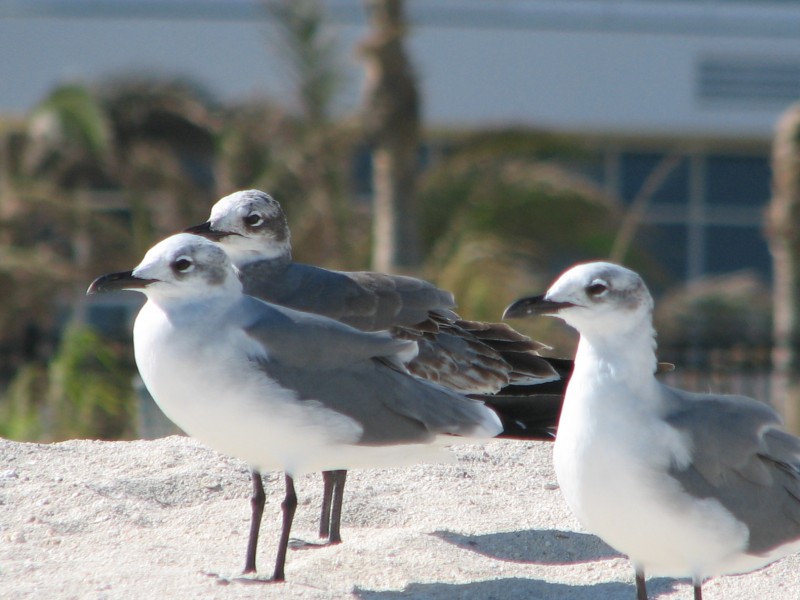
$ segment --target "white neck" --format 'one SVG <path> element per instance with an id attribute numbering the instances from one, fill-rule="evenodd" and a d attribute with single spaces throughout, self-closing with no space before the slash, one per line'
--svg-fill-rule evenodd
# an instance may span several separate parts
<path id="1" fill-rule="evenodd" d="M 240 269 L 251 263 L 261 261 L 268 261 L 285 258 L 291 261 L 291 246 L 288 242 L 284 244 L 256 245 L 251 243 L 244 243 L 233 238 L 224 245 L 224 249 L 235 266 Z"/>
<path id="2" fill-rule="evenodd" d="M 637 389 L 650 388 L 655 382 L 654 376 L 657 366 L 655 351 L 656 346 L 654 330 L 649 322 L 642 322 L 639 327 L 631 328 L 623 334 L 617 335 L 582 333 L 580 338 L 575 361 L 575 371 L 586 375 L 590 373 L 607 380 L 623 383 L 630 388 Z"/>
<path id="3" fill-rule="evenodd" d="M 224 312 L 241 297 L 242 285 L 238 278 L 231 273 L 224 282 L 213 286 L 196 288 L 191 294 L 184 289 L 166 284 L 155 284 L 145 291 L 148 301 L 159 308 L 168 317 L 170 321 L 183 323 L 208 319 L 214 314 Z"/>

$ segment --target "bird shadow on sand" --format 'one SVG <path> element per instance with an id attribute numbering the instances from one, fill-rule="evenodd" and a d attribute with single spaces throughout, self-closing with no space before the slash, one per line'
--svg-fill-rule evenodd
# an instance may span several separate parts
<path id="1" fill-rule="evenodd" d="M 444 541 L 488 557 L 505 561 L 535 564 L 563 564 L 580 563 L 621 557 L 621 555 L 595 536 L 579 532 L 555 530 L 524 530 L 476 535 L 464 535 L 447 531 L 438 531 L 431 534 Z"/>
<path id="2" fill-rule="evenodd" d="M 529 600 L 631 600 L 636 594 L 634 585 L 615 581 L 586 585 L 574 585 L 521 578 L 507 578 L 467 583 L 415 583 L 408 585 L 403 591 L 371 591 L 357 588 L 353 590 L 354 597 L 363 600 L 408 600 L 412 599 L 439 600 L 450 600 L 454 598 L 461 600 L 479 600 L 509 598 L 525 598 Z M 648 591 L 651 598 L 656 599 L 662 594 L 674 591 L 676 581 L 667 579 L 648 580 Z"/>
<path id="3" fill-rule="evenodd" d="M 558 530 L 524 530 L 476 535 L 464 535 L 448 531 L 438 531 L 431 534 L 445 542 L 492 559 L 525 564 L 555 565 L 579 564 L 625 557 L 595 536 L 579 532 Z M 553 600 L 561 599 L 578 600 L 629 600 L 635 596 L 635 584 L 613 581 L 582 585 L 549 582 L 537 579 L 509 578 L 463 584 L 441 583 L 412 584 L 402 591 L 380 591 L 355 590 L 356 597 L 366 600 L 384 600 L 418 598 L 444 598 L 475 599 L 517 597 Z M 677 581 L 669 578 L 648 579 L 648 592 L 652 598 L 674 591 Z"/>

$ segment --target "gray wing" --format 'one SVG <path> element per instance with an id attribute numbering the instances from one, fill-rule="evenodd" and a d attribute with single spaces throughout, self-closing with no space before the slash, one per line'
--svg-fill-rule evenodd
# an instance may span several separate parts
<path id="1" fill-rule="evenodd" d="M 454 302 L 453 295 L 421 279 L 370 272 L 339 272 L 282 260 L 264 261 L 247 264 L 240 273 L 246 293 L 276 304 L 329 317 L 365 331 L 390 329 L 395 337 L 419 342 L 419 356 L 407 366 L 412 373 L 458 391 L 487 394 L 495 393 L 509 385 L 539 383 L 559 379 L 558 373 L 537 353 L 542 346 L 504 324 L 463 321 L 453 312 Z"/>
<path id="2" fill-rule="evenodd" d="M 348 309 L 353 312 L 354 307 L 368 305 L 369 329 L 386 329 L 397 326 L 413 327 L 423 329 L 436 327 L 431 321 L 432 317 L 443 319 L 456 319 L 457 315 L 453 311 L 456 301 L 451 293 L 441 289 L 426 281 L 410 277 L 371 272 L 334 272 L 346 277 L 357 286 L 358 292 L 351 291 L 348 295 Z M 363 312 L 357 317 L 364 318 Z"/>
<path id="3" fill-rule="evenodd" d="M 378 445 L 428 442 L 435 434 L 470 435 L 482 430 L 482 435 L 498 435 L 503 429 L 494 413 L 481 402 L 461 396 L 447 389 L 400 372 L 376 360 L 367 360 L 338 365 L 334 368 L 311 368 L 288 365 L 277 357 L 260 361 L 260 366 L 268 375 L 282 386 L 294 390 L 300 402 L 310 402 L 346 415 L 359 423 L 364 431 L 357 443 L 361 445 Z"/>
<path id="4" fill-rule="evenodd" d="M 781 419 L 769 405 L 745 397 L 692 394 L 663 386 L 670 408 L 665 421 L 689 437 L 693 445 L 692 464 L 684 469 L 674 467 L 669 471 L 689 493 L 697 497 L 715 497 L 737 518 L 750 527 L 748 553 L 761 554 L 789 540 L 800 538 L 800 440 L 781 430 Z"/>
<path id="5" fill-rule="evenodd" d="M 308 369 L 335 368 L 374 358 L 381 358 L 396 365 L 405 362 L 415 355 L 417 350 L 415 343 L 393 338 L 388 332 L 364 332 L 329 318 L 269 304 L 249 296 L 244 296 L 235 309 L 235 314 L 247 334 L 263 348 L 265 353 L 286 365 Z"/>
<path id="6" fill-rule="evenodd" d="M 397 326 L 417 326 L 426 323 L 432 314 L 455 319 L 453 296 L 427 282 L 414 278 L 367 272 L 339 272 L 297 263 L 283 265 L 269 261 L 260 261 L 243 267 L 240 274 L 247 294 L 290 308 L 327 316 L 365 331 L 385 330 Z"/>

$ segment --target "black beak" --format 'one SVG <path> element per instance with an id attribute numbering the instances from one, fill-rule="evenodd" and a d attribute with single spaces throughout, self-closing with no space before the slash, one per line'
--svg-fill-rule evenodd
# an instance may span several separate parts
<path id="1" fill-rule="evenodd" d="M 218 241 L 223 238 L 230 235 L 236 235 L 230 232 L 222 232 L 213 230 L 210 220 L 201 224 L 184 229 L 184 233 L 188 233 L 204 237 L 213 241 Z"/>
<path id="2" fill-rule="evenodd" d="M 87 295 L 124 290 L 134 290 L 141 289 L 158 280 L 140 278 L 133 275 L 132 271 L 107 274 L 99 277 L 92 282 L 87 291 Z"/>
<path id="3" fill-rule="evenodd" d="M 576 306 L 568 302 L 557 302 L 545 299 L 544 295 L 529 297 L 520 299 L 514 302 L 506 308 L 501 319 L 518 318 L 534 315 L 556 314 L 560 309 Z"/>

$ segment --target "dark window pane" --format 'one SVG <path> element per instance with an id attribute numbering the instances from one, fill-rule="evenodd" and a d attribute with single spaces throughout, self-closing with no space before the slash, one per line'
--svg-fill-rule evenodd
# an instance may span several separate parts
<path id="1" fill-rule="evenodd" d="M 759 227 L 739 227 L 709 226 L 706 230 L 706 271 L 710 273 L 720 273 L 749 268 L 757 269 L 764 277 L 771 277 L 771 259 L 767 244 Z"/>
<path id="2" fill-rule="evenodd" d="M 707 158 L 706 173 L 707 203 L 712 204 L 720 204 L 742 206 L 764 206 L 770 198 L 771 171 L 767 157 L 711 155 Z"/>
<path id="3" fill-rule="evenodd" d="M 637 196 L 650 175 L 657 169 L 666 156 L 660 153 L 623 153 L 621 159 L 620 193 L 623 201 L 629 203 Z M 688 161 L 684 158 L 670 173 L 653 195 L 649 201 L 654 204 L 666 203 L 677 204 L 687 204 L 689 194 L 689 168 Z"/>
<path id="4" fill-rule="evenodd" d="M 362 196 L 370 196 L 372 193 L 372 164 L 371 147 L 365 144 L 356 146 L 351 158 L 351 173 L 354 188 L 357 195 Z"/>

